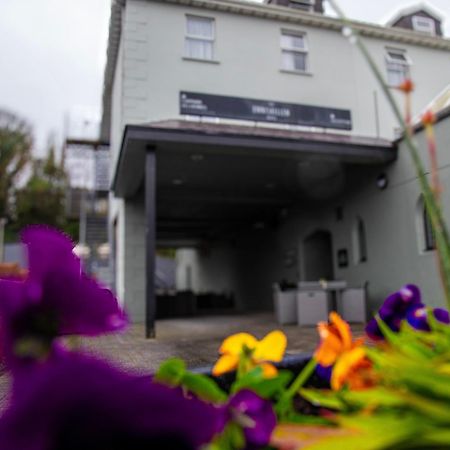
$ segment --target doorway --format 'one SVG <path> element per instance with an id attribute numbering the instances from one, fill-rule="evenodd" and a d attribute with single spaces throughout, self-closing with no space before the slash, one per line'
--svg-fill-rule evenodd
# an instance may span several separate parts
<path id="1" fill-rule="evenodd" d="M 333 260 L 332 237 L 330 231 L 321 230 L 317 230 L 304 239 L 303 243 L 304 269 L 305 281 L 313 281 L 323 279 L 330 280 L 334 280 Z"/>

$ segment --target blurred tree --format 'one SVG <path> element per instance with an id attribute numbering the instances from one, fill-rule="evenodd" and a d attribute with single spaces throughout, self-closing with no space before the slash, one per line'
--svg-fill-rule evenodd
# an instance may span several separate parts
<path id="1" fill-rule="evenodd" d="M 60 228 L 64 228 L 66 224 L 65 197 L 67 182 L 67 176 L 62 166 L 56 162 L 55 153 L 55 145 L 51 142 L 46 159 L 42 160 L 37 159 L 33 161 L 33 171 L 31 176 L 24 188 L 16 191 L 15 200 L 15 228 L 20 229 L 29 224 L 44 224 Z"/>
<path id="2" fill-rule="evenodd" d="M 0 110 L 0 218 L 7 217 L 10 213 L 10 198 L 11 190 L 16 182 L 18 177 L 29 161 L 31 153 L 32 139 L 31 127 L 28 123 L 14 114 L 4 110 Z"/>

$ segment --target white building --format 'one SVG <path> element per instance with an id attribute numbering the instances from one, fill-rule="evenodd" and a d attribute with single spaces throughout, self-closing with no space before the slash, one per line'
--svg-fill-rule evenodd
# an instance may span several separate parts
<path id="1" fill-rule="evenodd" d="M 339 20 L 322 15 L 321 3 L 280 0 L 261 4 L 232 0 L 117 0 L 113 1 L 103 102 L 102 138 L 110 139 L 112 158 L 112 199 L 110 223 L 115 259 L 117 292 L 124 300 L 133 320 L 153 323 L 155 303 L 153 283 L 155 247 L 190 248 L 179 252 L 178 286 L 197 292 L 233 292 L 237 310 L 271 309 L 272 283 L 282 280 L 344 279 L 353 286 L 367 283 L 371 310 L 389 293 L 408 281 L 420 283 L 430 304 L 441 304 L 433 250 L 425 250 L 417 211 L 420 194 L 412 166 L 401 144 L 397 150 L 398 126 L 380 89 L 359 52 L 343 34 Z M 392 87 L 410 74 L 416 84 L 413 112 L 417 114 L 450 83 L 450 41 L 441 36 L 441 17 L 422 5 L 396 17 L 391 26 L 354 23 Z M 449 141 L 449 133 L 441 123 L 436 127 L 442 141 Z M 448 179 L 446 155 L 441 155 L 442 176 Z M 389 182 L 384 190 L 376 185 L 385 179 Z"/>

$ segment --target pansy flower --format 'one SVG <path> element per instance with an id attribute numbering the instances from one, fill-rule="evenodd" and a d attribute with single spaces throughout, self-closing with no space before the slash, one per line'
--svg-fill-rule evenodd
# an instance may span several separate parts
<path id="1" fill-rule="evenodd" d="M 412 284 L 408 284 L 398 291 L 388 296 L 379 310 L 378 313 L 379 318 L 393 331 L 398 332 L 401 324 L 403 320 L 407 319 L 411 326 L 418 329 L 427 330 L 429 329 L 427 321 L 425 305 L 421 302 L 421 294 L 419 288 Z M 366 334 L 374 340 L 382 340 L 384 337 L 376 319 L 372 318 L 366 326 Z M 444 323 L 448 323 L 448 312 L 439 308 L 433 310 L 436 320 Z"/>
<path id="2" fill-rule="evenodd" d="M 372 387 L 376 384 L 376 378 L 371 361 L 367 358 L 364 346 L 359 346 L 342 354 L 338 359 L 335 364 L 332 371 L 330 383 L 333 390 L 340 390 L 342 387 L 347 386 L 352 390 L 357 390 L 366 389 Z"/>
<path id="3" fill-rule="evenodd" d="M 318 364 L 316 368 L 316 372 L 320 377 L 329 381 L 333 389 L 339 389 L 345 384 L 349 383 L 355 387 L 366 385 L 363 381 L 357 379 L 360 375 L 359 370 L 366 364 L 370 364 L 366 358 L 363 349 L 364 338 L 353 339 L 352 333 L 349 324 L 345 321 L 335 312 L 331 312 L 329 316 L 329 323 L 321 322 L 318 325 L 318 330 L 321 341 L 318 348 L 315 353 L 314 357 Z"/>
<path id="4" fill-rule="evenodd" d="M 428 315 L 431 313 L 435 319 L 439 322 L 446 324 L 450 324 L 450 316 L 448 311 L 444 309 L 440 308 L 435 308 L 419 307 L 409 312 L 406 318 L 407 322 L 414 328 L 418 330 L 425 331 L 430 331 L 430 326 L 428 322 Z"/>
<path id="5" fill-rule="evenodd" d="M 247 372 L 258 366 L 262 368 L 264 377 L 276 376 L 277 370 L 271 362 L 281 362 L 286 348 L 287 342 L 286 336 L 280 330 L 275 330 L 266 335 L 263 339 L 259 341 L 253 336 L 247 333 L 238 333 L 228 337 L 223 342 L 219 350 L 221 356 L 214 366 L 212 371 L 213 375 L 217 376 L 229 371 L 234 370 L 239 368 L 243 373 Z"/>
<path id="6" fill-rule="evenodd" d="M 224 412 L 195 398 L 187 398 L 180 389 L 176 389 L 152 382 L 150 378 L 128 374 L 112 367 L 106 363 L 77 353 L 66 353 L 61 358 L 49 360 L 45 364 L 34 367 L 20 383 L 19 395 L 14 396 L 9 406 L 0 419 L 0 449 L 5 450 L 70 450 L 179 449 L 196 449 L 211 441 L 216 434 L 222 431 Z"/>
<path id="7" fill-rule="evenodd" d="M 342 354 L 362 345 L 364 340 L 361 338 L 354 340 L 352 334 L 349 324 L 342 319 L 336 312 L 331 312 L 329 316 L 329 323 L 321 322 L 317 325 L 319 336 L 321 340 L 319 346 L 314 355 L 315 359 L 321 366 L 326 367 L 333 365 L 339 357 Z"/>
<path id="8" fill-rule="evenodd" d="M 227 422 L 232 422 L 240 426 L 243 430 L 246 442 L 246 448 L 260 448 L 266 446 L 270 441 L 271 435 L 276 425 L 276 417 L 271 402 L 262 398 L 252 391 L 247 389 L 243 389 L 230 398 L 226 407 L 226 416 Z"/>
<path id="9" fill-rule="evenodd" d="M 28 262 L 28 272 L 24 279 L 12 279 L 8 277 L 0 280 L 0 311 L 2 338 L 6 361 L 9 367 L 14 369 L 19 364 L 47 354 L 57 336 L 74 334 L 87 335 L 94 335 L 122 329 L 126 324 L 126 317 L 113 294 L 83 273 L 79 258 L 72 253 L 73 245 L 69 238 L 57 231 L 46 227 L 35 227 L 26 228 L 21 236 L 27 250 Z"/>

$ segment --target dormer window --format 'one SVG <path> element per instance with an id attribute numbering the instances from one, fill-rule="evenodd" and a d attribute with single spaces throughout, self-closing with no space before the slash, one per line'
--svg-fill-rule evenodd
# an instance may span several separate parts
<path id="1" fill-rule="evenodd" d="M 414 30 L 432 35 L 436 35 L 436 27 L 435 22 L 432 18 L 416 15 L 412 17 L 412 22 L 413 28 Z"/>
<path id="2" fill-rule="evenodd" d="M 301 9 L 309 12 L 312 11 L 314 6 L 312 0 L 289 0 L 289 5 L 294 8 Z"/>

